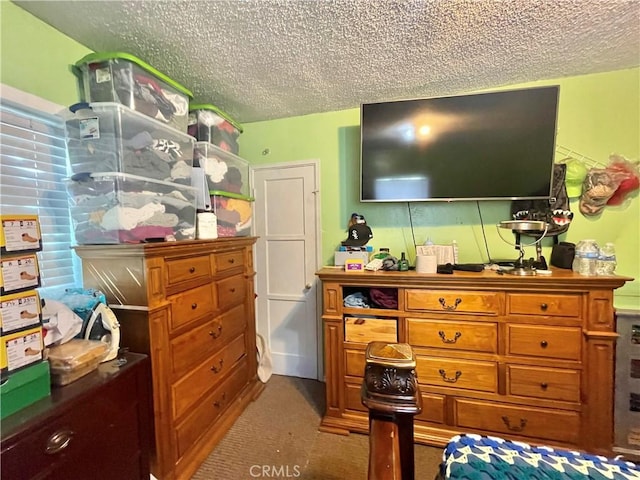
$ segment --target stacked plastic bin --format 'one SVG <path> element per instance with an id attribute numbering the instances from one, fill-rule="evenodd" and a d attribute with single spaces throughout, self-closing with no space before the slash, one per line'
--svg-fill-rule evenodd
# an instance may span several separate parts
<path id="1" fill-rule="evenodd" d="M 209 104 L 191 106 L 190 110 L 188 132 L 198 140 L 195 145 L 194 158 L 194 169 L 198 169 L 203 177 L 210 196 L 210 203 L 203 209 L 211 209 L 216 216 L 218 237 L 249 236 L 253 213 L 253 199 L 250 195 L 249 174 L 249 163 L 238 156 L 238 138 L 243 128 L 218 108 Z"/>
<path id="2" fill-rule="evenodd" d="M 195 139 L 187 134 L 190 91 L 144 62 L 129 54 L 108 52 L 91 54 L 76 62 L 76 72 L 80 78 L 84 102 L 71 106 L 66 114 L 66 137 L 69 161 L 72 175 L 66 184 L 77 244 L 108 244 L 195 239 L 196 192 L 191 183 Z"/>
<path id="3" fill-rule="evenodd" d="M 43 359 L 43 334 L 40 298 L 36 290 L 40 285 L 40 276 L 36 252 L 42 250 L 42 244 L 38 219 L 36 215 L 2 215 L 0 230 L 0 338 L 0 418 L 3 418 L 50 394 L 50 376 L 49 363 Z"/>

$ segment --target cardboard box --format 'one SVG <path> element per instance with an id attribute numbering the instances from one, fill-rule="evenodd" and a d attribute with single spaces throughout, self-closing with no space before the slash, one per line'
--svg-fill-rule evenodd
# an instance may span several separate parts
<path id="1" fill-rule="evenodd" d="M 6 335 L 13 332 L 42 325 L 42 319 L 41 304 L 39 296 L 36 290 L 29 290 L 27 291 L 5 296 L 0 296 L 0 335 Z"/>
<path id="2" fill-rule="evenodd" d="M 22 291 L 34 289 L 40 286 L 40 275 L 36 253 L 19 255 L 3 256 L 0 260 L 0 295 L 5 295 Z"/>
<path id="3" fill-rule="evenodd" d="M 47 361 L 42 361 L 10 376 L 5 382 L 0 385 L 0 418 L 4 419 L 6 417 L 37 401 L 50 395 L 51 388 L 49 364 Z"/>
<path id="4" fill-rule="evenodd" d="M 16 371 L 34 363 L 43 360 L 43 334 L 42 327 L 36 327 L 31 329 L 2 336 L 0 347 L 0 372 L 2 377 L 10 376 Z"/>
<path id="5" fill-rule="evenodd" d="M 42 251 L 42 246 L 41 231 L 37 215 L 0 215 L 0 253 L 5 254 Z"/>

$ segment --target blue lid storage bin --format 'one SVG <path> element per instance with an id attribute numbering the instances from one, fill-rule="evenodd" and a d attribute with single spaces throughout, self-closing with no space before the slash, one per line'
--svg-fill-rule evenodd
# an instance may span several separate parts
<path id="1" fill-rule="evenodd" d="M 86 175 L 77 175 L 67 180 L 66 186 L 69 196 L 70 212 L 77 244 L 106 244 L 137 243 L 153 241 L 184 240 L 195 239 L 196 200 L 196 189 L 188 186 L 117 172 L 99 172 Z"/>
<path id="2" fill-rule="evenodd" d="M 73 174 L 101 172 L 118 172 L 147 177 L 157 180 L 190 185 L 193 161 L 194 138 L 173 128 L 118 103 L 110 102 L 77 104 L 70 107 L 65 119 L 66 139 L 70 167 Z"/>
<path id="3" fill-rule="evenodd" d="M 238 137 L 243 131 L 241 126 L 224 112 L 213 105 L 209 104 L 199 104 L 195 105 L 191 105 L 188 122 L 188 133 L 196 138 L 197 141 L 209 142 L 219 147 L 236 155 L 239 153 Z"/>
<path id="4" fill-rule="evenodd" d="M 193 95 L 189 90 L 145 62 L 130 54 L 119 52 L 97 52 L 88 55 L 77 61 L 75 65 L 84 95 L 83 102 L 117 102 L 169 125 L 186 134 L 189 110 L 189 102 Z"/>
<path id="5" fill-rule="evenodd" d="M 248 196 L 250 191 L 249 178 L 249 163 L 245 160 L 230 152 L 226 151 L 215 145 L 208 142 L 196 142 L 194 149 L 194 165 L 202 167 L 209 190 L 228 191 Z"/>

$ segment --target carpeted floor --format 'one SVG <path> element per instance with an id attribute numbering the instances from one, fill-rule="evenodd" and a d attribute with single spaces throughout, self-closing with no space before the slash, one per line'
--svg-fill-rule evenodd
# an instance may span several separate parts
<path id="1" fill-rule="evenodd" d="M 368 436 L 357 434 L 345 436 L 319 432 L 318 428 L 324 409 L 324 383 L 295 377 L 273 375 L 267 383 L 262 395 L 246 409 L 226 435 L 197 471 L 191 480 L 251 480 L 257 478 L 319 480 L 366 480 L 368 460 Z M 417 479 L 434 479 L 442 454 L 442 449 L 415 445 L 415 467 Z"/>

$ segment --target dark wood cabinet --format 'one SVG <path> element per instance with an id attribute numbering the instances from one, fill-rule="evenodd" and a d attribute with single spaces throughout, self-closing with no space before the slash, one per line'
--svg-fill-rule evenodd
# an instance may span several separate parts
<path id="1" fill-rule="evenodd" d="M 2 420 L 1 425 L 1 480 L 51 479 L 70 480 L 102 479 L 107 480 L 148 480 L 150 475 L 151 417 L 150 384 L 150 365 L 147 355 L 128 353 L 118 358 L 100 365 L 95 371 L 64 387 L 53 387 L 51 395 Z"/>

